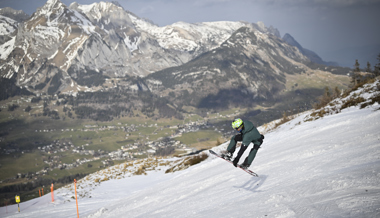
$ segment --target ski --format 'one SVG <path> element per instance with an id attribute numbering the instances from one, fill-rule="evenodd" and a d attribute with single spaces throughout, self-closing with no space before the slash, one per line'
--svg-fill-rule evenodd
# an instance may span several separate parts
<path id="1" fill-rule="evenodd" d="M 249 174 L 253 176 L 258 177 L 258 176 L 259 175 L 254 172 L 248 169 L 245 169 L 243 168 L 239 165 L 236 166 Z M 233 164 L 233 162 L 229 160 L 225 159 L 213 151 L 211 150 L 209 150 L 210 153 L 232 164 Z"/>

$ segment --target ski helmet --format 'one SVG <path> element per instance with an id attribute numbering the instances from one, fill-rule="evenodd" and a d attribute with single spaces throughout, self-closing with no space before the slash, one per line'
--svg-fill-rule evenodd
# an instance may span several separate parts
<path id="1" fill-rule="evenodd" d="M 232 123 L 232 127 L 235 129 L 239 128 L 243 123 L 243 121 L 239 118 L 235 119 Z"/>

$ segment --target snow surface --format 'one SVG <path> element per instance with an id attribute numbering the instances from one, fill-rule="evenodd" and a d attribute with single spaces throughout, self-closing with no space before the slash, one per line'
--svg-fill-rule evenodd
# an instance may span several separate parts
<path id="1" fill-rule="evenodd" d="M 0 36 L 9 36 L 16 31 L 17 21 L 14 20 L 4 16 L 0 15 Z M 14 47 L 15 41 L 16 36 L 12 37 L 7 41 L 0 45 L 0 59 L 2 59 L 4 60 L 8 58 L 9 54 L 13 51 Z"/>
<path id="2" fill-rule="evenodd" d="M 70 10 L 76 15 L 71 17 L 72 21 L 72 22 L 76 23 L 75 22 L 80 24 L 79 27 L 81 27 L 89 36 L 92 33 L 96 34 L 96 30 L 95 32 L 96 27 L 85 17 L 82 14 L 75 10 Z"/>
<path id="3" fill-rule="evenodd" d="M 109 2 L 105 2 L 101 1 L 101 2 L 88 5 L 78 5 L 78 8 L 86 14 L 91 13 L 98 22 L 102 18 L 102 14 L 101 11 L 113 11 L 110 9 L 112 6 L 116 6 L 113 3 Z M 73 2 L 72 4 L 74 4 Z"/>
<path id="4" fill-rule="evenodd" d="M 3 59 L 4 60 L 8 58 L 9 54 L 13 51 L 15 43 L 16 36 L 13 37 L 9 40 L 3 44 L 0 45 L 0 59 Z"/>
<path id="5" fill-rule="evenodd" d="M 15 26 L 17 26 L 17 21 L 14 20 L 10 18 L 6 17 L 2 15 L 0 15 L 0 35 L 8 35 L 12 33 L 16 30 Z"/>
<path id="6" fill-rule="evenodd" d="M 117 175 L 110 180 L 96 183 L 90 178 L 80 180 L 78 184 L 80 217 L 222 217 L 380 217 L 380 131 L 380 105 L 376 103 L 363 109 L 354 106 L 344 109 L 340 113 L 332 114 L 313 121 L 306 121 L 310 112 L 303 113 L 294 119 L 265 134 L 264 143 L 258 153 L 250 169 L 259 174 L 259 177 L 254 177 L 216 157 L 211 156 L 206 160 L 183 171 L 167 174 L 163 170 L 149 171 L 147 175 L 133 176 L 121 175 L 122 164 L 108 168 L 109 175 L 102 173 L 91 177 Z M 20 204 L 21 213 L 17 213 L 17 205 L 0 208 L 1 217 L 76 217 L 75 199 L 73 199 L 73 184 L 55 191 L 55 202 L 51 203 L 50 194 Z M 225 150 L 227 142 L 213 149 L 218 152 Z M 366 93 L 358 91 L 356 95 L 366 96 Z M 264 127 L 258 128 L 263 131 Z"/>

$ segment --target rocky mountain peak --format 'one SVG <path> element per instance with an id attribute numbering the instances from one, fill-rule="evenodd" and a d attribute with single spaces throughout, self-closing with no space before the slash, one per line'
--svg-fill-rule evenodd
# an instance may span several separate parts
<path id="1" fill-rule="evenodd" d="M 282 39 L 290 45 L 297 47 L 301 52 L 303 49 L 303 47 L 288 33 L 286 33 L 283 37 Z"/>
<path id="2" fill-rule="evenodd" d="M 40 15 L 45 14 L 49 14 L 53 12 L 62 8 L 63 7 L 65 8 L 66 6 L 59 0 L 48 0 L 43 7 L 39 8 L 38 8 L 36 12 Z"/>
<path id="3" fill-rule="evenodd" d="M 95 13 L 110 12 L 114 10 L 116 10 L 123 9 L 123 8 L 110 2 L 105 2 L 101 1 L 101 2 L 88 5 L 82 5 L 76 2 L 70 4 L 69 8 L 77 10 L 78 9 L 82 11 L 82 12 L 86 14 L 91 13 Z M 102 17 L 98 17 L 99 20 Z M 99 15 L 101 15 L 100 13 Z"/>
<path id="4" fill-rule="evenodd" d="M 121 4 L 117 1 L 112 1 L 113 4 L 121 8 L 123 8 L 123 6 L 121 6 Z"/>
<path id="5" fill-rule="evenodd" d="M 262 21 L 258 21 L 255 25 L 254 22 L 252 25 L 257 29 L 264 33 L 271 34 L 279 38 L 281 38 L 279 30 L 275 28 L 272 26 L 269 27 L 265 26 L 265 25 Z"/>
<path id="6" fill-rule="evenodd" d="M 28 16 L 24 11 L 20 10 L 15 10 L 11 8 L 7 7 L 3 8 L 0 8 L 0 15 L 10 18 L 18 22 L 20 22 L 24 21 L 29 18 L 29 14 Z"/>
<path id="7" fill-rule="evenodd" d="M 114 28 L 119 28 L 128 26 L 129 27 L 134 27 L 130 18 L 125 10 L 120 6 L 116 4 L 109 2 L 101 2 L 97 3 L 94 3 L 90 5 L 81 5 L 77 3 L 73 3 L 68 7 L 75 11 L 79 11 L 87 16 L 91 22 L 108 31 Z"/>
<path id="8" fill-rule="evenodd" d="M 302 47 L 294 38 L 293 36 L 292 36 L 288 33 L 286 33 L 282 38 L 286 43 L 299 49 L 300 52 L 311 60 L 312 62 L 329 66 L 338 66 L 338 64 L 333 62 L 327 62 L 325 61 L 314 52 Z"/>

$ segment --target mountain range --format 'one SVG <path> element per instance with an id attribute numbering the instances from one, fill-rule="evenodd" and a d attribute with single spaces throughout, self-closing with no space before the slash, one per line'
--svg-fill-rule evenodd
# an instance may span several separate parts
<path id="1" fill-rule="evenodd" d="M 17 87 L 38 95 L 59 93 L 75 95 L 80 92 L 108 91 L 116 88 L 125 90 L 130 93 L 137 91 L 146 91 L 160 98 L 167 98 L 173 107 L 188 105 L 199 107 L 211 107 L 248 104 L 253 102 L 268 101 L 276 102 L 293 89 L 308 89 L 313 88 L 322 89 L 320 82 L 327 77 L 334 78 L 326 85 L 333 86 L 346 87 L 348 68 L 333 67 L 334 63 L 325 62 L 315 53 L 304 48 L 288 33 L 282 39 L 279 31 L 272 27 L 267 27 L 261 22 L 256 23 L 223 21 L 219 22 L 188 23 L 180 22 L 161 27 L 124 9 L 116 2 L 103 2 L 86 5 L 75 3 L 67 6 L 58 0 L 48 0 L 45 4 L 29 17 L 21 11 L 5 8 L 0 11 L 1 32 L 0 59 L 0 74 L 3 80 L 12 80 Z M 306 79 L 310 80 L 308 85 L 299 82 Z M 298 91 L 298 95 L 306 92 Z"/>

